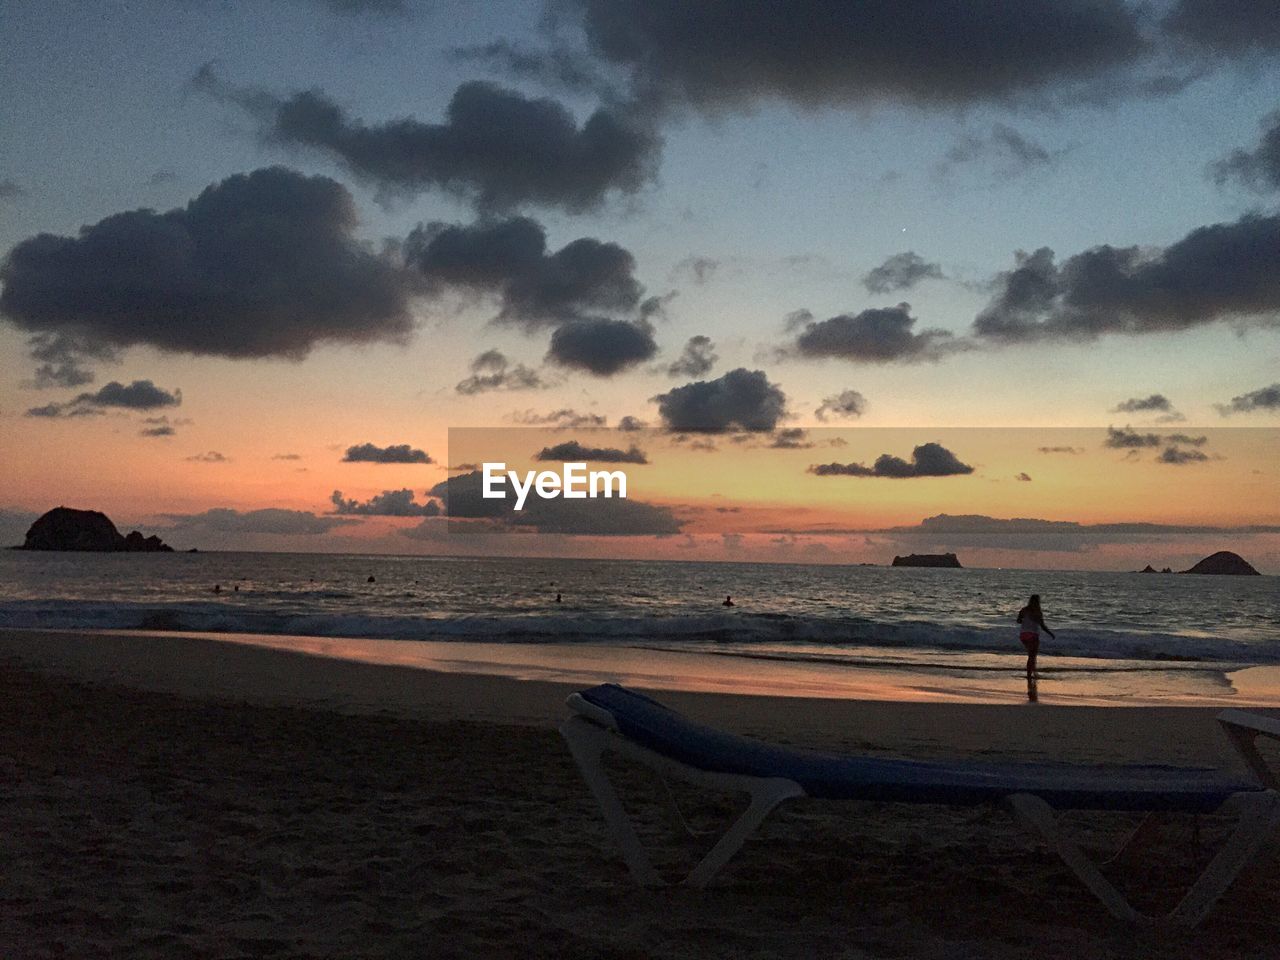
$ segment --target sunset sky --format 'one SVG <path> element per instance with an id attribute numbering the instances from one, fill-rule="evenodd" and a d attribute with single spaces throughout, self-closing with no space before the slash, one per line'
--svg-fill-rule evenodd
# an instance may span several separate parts
<path id="1" fill-rule="evenodd" d="M 57 504 L 96 509 L 181 547 L 434 553 L 505 552 L 882 562 L 911 548 L 963 550 L 976 564 L 1125 568 L 1137 561 L 1176 566 L 1229 546 L 1272 574 L 1280 563 L 1280 5 L 1268 0 L 870 0 L 862 4 L 564 0 L 483 3 L 436 0 L 155 0 L 18 3 L 0 7 L 0 521 L 3 542 L 18 542 L 34 516 Z M 567 442 L 644 454 L 632 498 L 656 510 L 601 537 L 551 526 L 536 536 L 470 538 L 449 528 L 445 482 L 494 448 L 515 459 Z M 1058 521 L 1076 529 L 935 520 L 937 516 Z"/>

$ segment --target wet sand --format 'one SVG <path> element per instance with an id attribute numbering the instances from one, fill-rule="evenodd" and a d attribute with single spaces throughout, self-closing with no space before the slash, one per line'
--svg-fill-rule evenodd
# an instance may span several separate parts
<path id="1" fill-rule="evenodd" d="M 205 639 L 111 637 L 0 631 L 0 956 L 8 957 L 846 957 L 1270 957 L 1280 933 L 1280 860 L 1274 848 L 1253 865 L 1198 931 L 1164 939 L 1116 925 L 1054 857 L 999 811 L 795 801 L 780 809 L 709 890 L 638 891 L 631 883 L 554 728 L 573 685 L 355 663 Z M 859 701 L 671 692 L 661 699 L 709 722 L 773 739 L 887 755 L 1011 757 L 1213 764 L 1227 753 L 1208 709 Z M 1116 865 L 1140 906 L 1166 909 L 1207 854 L 1190 841 L 1190 823 L 1174 821 L 1143 860 Z M 647 772 L 621 767 L 623 789 L 668 870 L 690 864 L 709 840 L 674 837 L 665 816 L 664 790 Z M 676 790 L 684 814 L 701 830 L 721 825 L 737 800 Z M 1071 818 L 1091 847 L 1114 847 L 1134 820 L 1118 815 Z M 1224 823 L 1210 816 L 1200 822 L 1206 845 L 1220 837 Z"/>

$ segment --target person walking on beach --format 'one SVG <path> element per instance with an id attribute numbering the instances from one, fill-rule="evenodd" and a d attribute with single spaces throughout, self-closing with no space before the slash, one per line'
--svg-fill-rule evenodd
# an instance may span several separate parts
<path id="1" fill-rule="evenodd" d="M 1030 596 L 1029 603 L 1020 610 L 1017 619 L 1019 627 L 1019 639 L 1028 653 L 1028 657 L 1026 670 L 1028 678 L 1035 677 L 1041 630 L 1056 640 L 1055 635 L 1046 625 L 1041 607 L 1040 597 L 1037 593 Z"/>

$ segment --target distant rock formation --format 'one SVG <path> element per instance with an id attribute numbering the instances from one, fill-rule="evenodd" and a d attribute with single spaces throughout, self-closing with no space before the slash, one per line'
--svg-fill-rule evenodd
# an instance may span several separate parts
<path id="1" fill-rule="evenodd" d="M 962 568 L 957 556 L 953 552 L 943 554 L 912 554 L 905 556 L 894 556 L 891 566 L 897 567 Z"/>
<path id="2" fill-rule="evenodd" d="M 121 535 L 110 519 L 101 512 L 58 507 L 39 517 L 28 530 L 24 543 L 16 549 L 53 551 L 124 552 L 172 552 L 172 548 L 166 545 L 156 536 L 144 537 L 139 531 L 132 531 L 127 536 Z"/>
<path id="3" fill-rule="evenodd" d="M 1166 574 L 1172 573 L 1171 568 L 1166 567 L 1158 571 L 1149 564 L 1138 573 L 1149 574 L 1161 573 Z"/>
<path id="4" fill-rule="evenodd" d="M 1187 570 L 1180 572 L 1187 574 L 1227 575 L 1238 575 L 1259 576 L 1259 572 L 1239 555 L 1229 551 L 1220 551 L 1203 559 Z"/>

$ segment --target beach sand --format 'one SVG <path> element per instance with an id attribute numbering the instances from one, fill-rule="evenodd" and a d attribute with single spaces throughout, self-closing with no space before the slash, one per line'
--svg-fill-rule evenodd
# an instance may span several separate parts
<path id="1" fill-rule="evenodd" d="M 1050 853 L 998 810 L 797 801 L 782 806 L 708 890 L 634 888 L 555 729 L 570 685 L 345 662 L 214 640 L 0 631 L 0 955 L 7 960 L 48 957 L 1047 957 L 1273 957 L 1280 934 L 1280 859 L 1274 847 L 1255 862 L 1197 931 L 1163 938 L 1116 924 Z M 1115 708 L 876 702 L 664 692 L 661 699 L 708 722 L 772 739 L 887 755 L 1011 757 L 1213 764 L 1227 755 L 1210 710 L 1166 707 Z M 1147 852 L 1118 872 L 1141 907 L 1166 909 L 1208 853 L 1190 841 L 1191 823 L 1175 820 Z M 692 863 L 709 840 L 675 837 L 665 817 L 663 787 L 646 771 L 620 766 L 622 788 L 668 869 Z M 700 830 L 722 825 L 740 801 L 675 788 L 684 813 Z M 1130 816 L 1071 816 L 1089 847 L 1112 848 L 1135 822 Z M 1206 847 L 1221 836 L 1224 823 L 1207 816 L 1199 824 Z"/>

